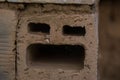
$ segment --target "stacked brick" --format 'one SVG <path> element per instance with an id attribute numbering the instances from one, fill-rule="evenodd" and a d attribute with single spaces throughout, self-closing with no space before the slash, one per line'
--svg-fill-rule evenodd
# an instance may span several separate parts
<path id="1" fill-rule="evenodd" d="M 21 4 L 21 2 L 34 3 L 34 4 L 30 4 L 22 5 L 23 9 L 23 10 L 18 9 L 19 15 L 16 14 L 14 10 L 7 10 L 3 7 L 4 8 L 0 10 L 0 44 L 0 56 L 2 56 L 2 58 L 0 58 L 0 74 L 1 73 L 7 77 L 7 80 L 12 80 L 15 78 L 18 80 L 97 80 L 97 66 L 98 44 L 97 23 L 97 14 L 96 10 L 95 5 L 96 4 L 94 0 L 69 0 L 71 1 L 65 0 L 43 0 L 45 1 L 39 0 L 30 0 L 32 1 L 27 0 L 23 1 L 24 0 L 8 0 L 8 2 L 16 2 Z M 45 3 L 43 4 L 35 4 L 36 3 Z M 16 3 L 16 6 L 14 3 L 14 6 L 18 7 Z M 59 4 L 55 4 L 53 3 L 61 3 Z M 52 4 L 47 4 L 47 3 L 51 3 Z M 70 4 L 70 3 L 74 3 L 75 4 Z M 65 4 L 60 4 L 63 3 Z M 1 71 L 4 70 L 6 71 Z M 0 76 L 2 79 L 1 75 Z"/>

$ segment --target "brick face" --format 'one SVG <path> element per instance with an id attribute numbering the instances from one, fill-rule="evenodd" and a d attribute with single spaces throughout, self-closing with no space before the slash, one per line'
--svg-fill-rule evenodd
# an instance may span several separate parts
<path id="1" fill-rule="evenodd" d="M 47 14 L 45 12 L 45 14 L 39 13 L 39 15 L 34 15 L 36 14 L 30 15 L 23 15 L 21 18 L 19 25 L 20 25 L 18 31 L 17 47 L 18 57 L 17 63 L 18 69 L 18 80 L 43 80 L 61 80 L 59 79 L 66 80 L 97 80 L 97 52 L 98 46 L 97 48 L 98 43 L 96 42 L 98 42 L 96 34 L 96 28 L 97 30 L 96 21 L 96 15 L 92 13 L 90 15 L 89 13 L 83 14 L 66 14 L 63 12 L 64 13 L 54 14 L 55 13 Z M 29 59 L 25 59 L 28 57 L 29 52 L 27 52 L 28 46 L 32 45 L 30 44 L 43 44 L 62 45 L 66 44 L 69 45 L 79 45 L 84 47 L 85 51 L 85 57 L 83 65 L 85 67 L 81 68 L 81 63 L 78 63 L 74 65 L 72 65 L 73 68 L 66 67 L 69 68 L 67 69 L 60 67 L 63 65 L 60 65 L 58 61 L 57 64 L 50 64 L 52 65 L 43 62 L 39 62 L 39 64 L 35 64 L 35 66 L 34 67 L 34 62 L 32 63 L 27 64 Z M 63 34 L 63 26 L 65 25 L 81 27 L 85 27 L 86 31 L 85 35 L 84 36 L 76 35 L 67 35 Z M 41 33 L 37 32 L 31 33 L 29 31 L 29 23 L 36 23 L 34 24 L 42 23 L 49 24 L 50 28 L 50 33 L 48 34 Z M 43 27 L 41 26 L 33 26 L 36 27 Z M 65 68 L 66 66 L 66 64 L 64 64 Z M 36 53 L 40 53 L 42 52 L 38 52 Z M 69 67 L 71 65 L 70 63 Z"/>
<path id="2" fill-rule="evenodd" d="M 65 5 L 57 4 L 29 4 L 23 5 L 25 4 L 4 3 L 0 3 L 0 37 L 0 79 L 14 80 L 15 77 L 18 80 L 97 80 L 97 67 L 98 37 L 96 32 L 97 28 L 97 20 L 94 8 L 91 7 L 93 6 L 85 5 L 77 5 L 77 6 L 72 4 L 68 5 L 64 4 Z"/>

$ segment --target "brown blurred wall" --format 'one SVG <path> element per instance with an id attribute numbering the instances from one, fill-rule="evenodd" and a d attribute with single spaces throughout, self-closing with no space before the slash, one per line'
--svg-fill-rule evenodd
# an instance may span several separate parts
<path id="1" fill-rule="evenodd" d="M 99 8 L 100 12 L 99 10 L 99 42 L 100 40 L 99 45 L 99 62 L 100 76 L 100 80 L 120 80 L 120 72 L 119 74 L 120 70 L 120 0 L 101 0 Z"/>

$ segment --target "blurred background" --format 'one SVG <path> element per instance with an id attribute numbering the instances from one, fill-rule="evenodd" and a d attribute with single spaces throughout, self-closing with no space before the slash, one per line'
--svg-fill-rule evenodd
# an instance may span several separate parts
<path id="1" fill-rule="evenodd" d="M 120 80 L 120 0 L 102 0 L 100 1 L 99 10 L 99 42 L 100 40 L 99 47 L 99 66 L 100 80 Z"/>

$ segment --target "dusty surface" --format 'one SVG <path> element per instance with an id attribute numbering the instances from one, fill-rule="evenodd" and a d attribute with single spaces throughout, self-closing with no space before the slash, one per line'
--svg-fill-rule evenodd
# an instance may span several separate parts
<path id="1" fill-rule="evenodd" d="M 18 34 L 17 51 L 19 55 L 18 56 L 18 65 L 17 63 L 18 69 L 18 80 L 39 80 L 37 79 L 42 80 L 42 79 L 49 80 L 54 80 L 52 79 L 58 80 L 62 79 L 63 80 L 80 80 L 78 79 L 87 80 L 97 80 L 97 41 L 96 30 L 97 28 L 95 24 L 95 19 L 96 21 L 95 15 L 89 7 L 90 6 L 76 6 L 72 5 L 68 7 L 66 6 L 54 5 L 50 5 L 36 6 L 31 5 L 26 7 L 25 10 L 20 13 L 20 20 L 18 28 Z M 75 45 L 75 44 L 79 45 L 84 46 L 85 50 L 85 57 L 84 64 L 84 68 L 80 69 L 79 70 L 80 65 L 74 65 L 71 64 L 72 67 L 73 65 L 73 69 L 68 67 L 68 69 L 64 68 L 58 63 L 54 63 L 54 66 L 50 66 L 49 68 L 49 64 L 47 65 L 44 63 L 39 63 L 39 65 L 33 66 L 30 65 L 32 64 L 27 65 L 26 62 L 29 59 L 26 59 L 27 55 L 26 56 L 27 51 L 27 47 L 31 44 L 35 44 L 34 43 L 46 44 L 50 44 L 59 45 L 64 44 Z M 29 26 L 27 25 L 30 23 L 45 23 L 50 25 L 50 34 L 43 34 L 35 33 L 33 34 L 28 31 Z M 62 33 L 62 30 L 64 25 L 77 26 L 79 26 L 84 27 L 85 25 L 86 32 L 85 36 L 67 35 L 67 36 Z M 42 66 L 42 64 L 46 65 L 47 67 Z M 69 64 L 65 64 L 66 66 L 70 66 Z M 57 68 L 54 68 L 56 65 Z M 58 66 L 59 64 L 59 67 L 57 67 Z"/>
<path id="2" fill-rule="evenodd" d="M 2 7 L 5 6 L 4 9 L 8 10 L 7 9 L 16 11 L 16 15 L 18 19 L 18 24 L 16 25 L 17 31 L 17 37 L 16 35 L 17 41 L 17 62 L 16 67 L 18 68 L 14 71 L 16 71 L 17 79 L 20 80 L 67 80 L 97 80 L 97 60 L 98 44 L 97 35 L 96 16 L 94 6 L 84 5 L 72 5 L 44 4 L 26 4 L 0 3 L 0 8 L 4 8 Z M 66 44 L 67 45 L 79 45 L 84 47 L 85 51 L 85 59 L 82 61 L 85 63 L 81 64 L 82 63 L 78 64 L 78 63 L 74 65 L 72 64 L 68 65 L 68 63 L 65 63 L 65 65 L 62 67 L 63 63 L 61 66 L 58 62 L 57 64 L 55 63 L 51 66 L 51 70 L 48 65 L 47 63 L 47 67 L 41 66 L 42 63 L 37 64 L 34 64 L 37 66 L 32 66 L 32 64 L 27 64 L 28 60 L 29 60 L 27 54 L 27 49 L 29 45 L 34 44 L 34 43 L 39 44 L 37 43 L 44 44 L 62 45 Z M 28 29 L 29 28 L 28 24 L 30 23 L 48 23 L 46 24 L 50 25 L 50 33 L 44 34 L 33 32 L 35 33 L 30 33 Z M 62 30 L 64 25 L 68 25 L 74 27 L 78 27 L 85 28 L 86 31 L 84 36 L 82 35 L 64 35 Z M 69 70 L 66 69 L 66 68 L 62 68 L 64 67 L 68 67 Z M 58 66 L 60 67 L 55 68 L 53 67 Z M 71 68 L 70 68 L 67 66 L 71 66 Z M 12 77 L 16 77 L 14 76 L 12 75 Z M 46 65 L 46 63 L 43 63 L 44 64 Z"/>

